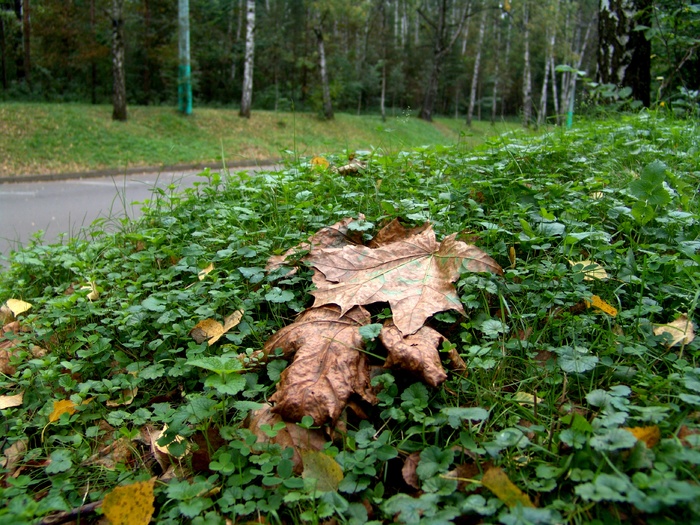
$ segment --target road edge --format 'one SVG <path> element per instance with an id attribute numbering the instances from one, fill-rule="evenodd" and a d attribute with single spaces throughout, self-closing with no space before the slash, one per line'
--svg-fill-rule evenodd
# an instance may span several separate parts
<path id="1" fill-rule="evenodd" d="M 282 163 L 282 159 L 260 159 L 252 161 L 238 161 L 222 163 L 199 163 L 155 166 L 124 168 L 107 168 L 93 171 L 22 175 L 12 176 L 0 176 L 0 184 L 5 184 L 31 182 L 57 181 L 127 175 L 133 175 L 153 173 L 202 170 L 207 168 L 216 170 L 227 169 L 234 169 L 277 165 Z"/>

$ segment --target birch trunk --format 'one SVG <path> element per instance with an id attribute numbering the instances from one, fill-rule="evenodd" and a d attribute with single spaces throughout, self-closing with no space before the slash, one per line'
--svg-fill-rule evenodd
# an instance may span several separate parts
<path id="1" fill-rule="evenodd" d="M 246 43 L 244 65 L 244 73 L 241 104 L 239 114 L 241 117 L 250 118 L 253 87 L 255 37 L 255 0 L 247 0 L 246 11 Z"/>
<path id="2" fill-rule="evenodd" d="M 546 36 L 547 44 L 544 73 L 540 101 L 539 110 L 537 118 L 538 127 L 545 122 L 547 114 L 548 90 L 549 86 L 548 84 L 550 77 L 550 65 L 552 61 L 554 46 L 554 36 L 556 29 L 548 27 Z"/>
<path id="3" fill-rule="evenodd" d="M 500 18 L 497 14 L 495 18 L 495 28 L 494 28 L 496 36 L 496 53 L 494 75 L 494 81 L 492 93 L 491 124 L 495 124 L 497 109 L 498 95 L 500 80 L 501 45 L 501 41 L 502 39 Z"/>
<path id="4" fill-rule="evenodd" d="M 477 87 L 479 80 L 479 72 L 482 50 L 486 21 L 486 9 L 483 9 L 479 27 L 479 33 L 477 45 L 477 50 L 475 58 L 470 93 L 469 105 L 468 110 L 466 124 L 471 127 L 474 108 L 477 91 Z"/>
<path id="5" fill-rule="evenodd" d="M 526 128 L 530 126 L 532 118 L 532 85 L 530 59 L 529 6 L 527 0 L 523 4 L 523 18 L 524 30 L 523 41 L 524 49 L 523 88 L 523 124 Z"/>
<path id="6" fill-rule="evenodd" d="M 112 0 L 112 58 L 113 80 L 113 110 L 112 119 L 119 121 L 127 121 L 127 112 L 125 78 L 124 57 L 123 4 L 124 0 Z"/>

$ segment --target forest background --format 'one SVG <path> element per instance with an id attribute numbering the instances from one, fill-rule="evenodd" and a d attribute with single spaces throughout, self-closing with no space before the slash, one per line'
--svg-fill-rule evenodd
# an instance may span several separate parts
<path id="1" fill-rule="evenodd" d="M 239 107 L 245 117 L 246 85 L 255 110 L 313 111 L 332 119 L 334 111 L 398 115 L 416 113 L 427 121 L 439 113 L 470 121 L 520 117 L 526 125 L 540 124 L 553 115 L 560 121 L 572 106 L 576 90 L 586 89 L 586 98 L 576 97 L 577 102 L 645 105 L 664 102 L 685 110 L 684 104 L 696 101 L 700 80 L 699 38 L 700 6 L 687 0 L 635 0 L 630 2 L 583 0 L 502 1 L 473 0 L 179 0 L 0 0 L 0 100 L 114 103 L 116 120 L 126 119 L 126 105 L 175 105 L 183 87 L 183 44 L 182 9 L 187 6 L 190 79 L 194 106 Z"/>

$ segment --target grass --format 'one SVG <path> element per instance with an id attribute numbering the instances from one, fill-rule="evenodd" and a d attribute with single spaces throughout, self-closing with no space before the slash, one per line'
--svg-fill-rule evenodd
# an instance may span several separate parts
<path id="1" fill-rule="evenodd" d="M 125 123 L 111 121 L 111 107 L 107 105 L 2 103 L 0 107 L 0 176 L 87 171 L 106 168 L 118 168 L 225 162 L 252 162 L 287 157 L 292 152 L 299 155 L 317 155 L 332 152 L 379 149 L 386 153 L 395 153 L 403 149 L 426 145 L 451 145 L 459 142 L 471 146 L 482 143 L 484 139 L 518 126 L 512 123 L 499 123 L 494 126 L 484 122 L 475 122 L 468 131 L 462 120 L 440 119 L 430 124 L 407 115 L 388 119 L 385 123 L 377 116 L 358 116 L 340 114 L 331 122 L 322 121 L 313 114 L 256 111 L 249 120 L 238 117 L 236 110 L 198 108 L 191 117 L 183 117 L 170 107 L 129 107 L 129 120 Z"/>
<path id="2" fill-rule="evenodd" d="M 510 134 L 491 141 L 476 152 L 460 147 L 420 148 L 398 154 L 365 156 L 369 167 L 358 176 L 343 177 L 301 158 L 276 173 L 228 175 L 205 171 L 200 184 L 183 194 L 157 193 L 139 223 L 123 222 L 120 233 L 65 245 L 31 245 L 14 254 L 9 269 L 0 275 L 0 301 L 20 298 L 33 306 L 19 318 L 8 368 L 0 378 L 0 397 L 24 393 L 22 405 L 3 409 L 0 442 L 9 464 L 4 463 L 0 523 L 31 523 L 87 504 L 85 521 L 100 501 L 105 512 L 116 486 L 126 487 L 135 508 L 153 507 L 155 523 L 319 523 L 334 520 L 340 523 L 663 523 L 700 521 L 700 344 L 678 320 L 697 320 L 700 283 L 699 143 L 698 122 L 647 113 L 581 123 L 572 130 L 558 129 L 538 137 Z M 320 456 L 306 456 L 303 475 L 294 470 L 293 450 L 273 440 L 290 430 L 301 432 L 297 447 L 312 439 L 314 422 L 260 424 L 255 434 L 246 418 L 273 394 L 287 362 L 272 355 L 266 363 L 255 360 L 265 341 L 311 303 L 311 270 L 303 266 L 294 274 L 264 271 L 268 258 L 294 246 L 324 226 L 362 214 L 359 230 L 370 236 L 393 217 L 417 225 L 430 220 L 440 237 L 454 232 L 493 256 L 505 270 L 504 276 L 463 272 L 455 285 L 467 317 L 449 311 L 436 315 L 429 323 L 447 337 L 442 350 L 455 349 L 469 366 L 466 373 L 451 371 L 445 384 L 435 389 L 400 371 L 376 368 L 377 405 L 358 402 L 333 431 L 317 429 L 325 446 Z M 243 320 L 212 346 L 194 341 L 189 331 L 203 319 L 222 320 L 237 309 Z M 368 336 L 366 351 L 374 365 L 382 365 L 383 346 Z M 388 316 L 385 305 L 374 305 L 373 323 Z M 338 166 L 347 162 L 344 152 L 327 158 Z M 166 427 L 157 449 L 149 436 Z M 332 490 L 316 490 L 318 478 Z"/>

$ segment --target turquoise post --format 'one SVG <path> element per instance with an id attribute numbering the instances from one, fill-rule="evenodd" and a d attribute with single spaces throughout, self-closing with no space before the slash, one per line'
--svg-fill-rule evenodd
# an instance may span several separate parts
<path id="1" fill-rule="evenodd" d="M 189 0 L 179 0 L 178 2 L 179 52 L 178 85 L 178 110 L 185 115 L 190 115 L 192 112 L 192 91 L 191 74 L 190 55 L 189 20 Z"/>

